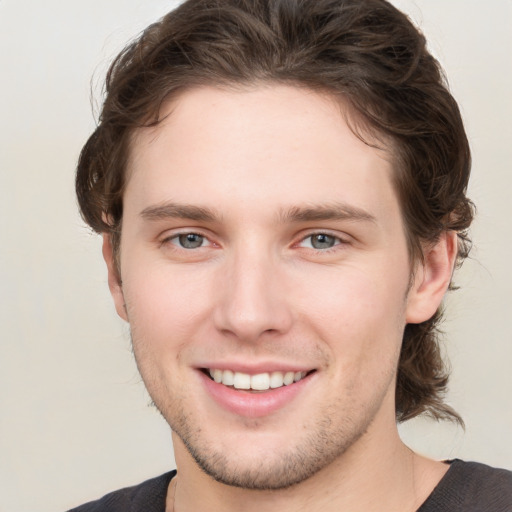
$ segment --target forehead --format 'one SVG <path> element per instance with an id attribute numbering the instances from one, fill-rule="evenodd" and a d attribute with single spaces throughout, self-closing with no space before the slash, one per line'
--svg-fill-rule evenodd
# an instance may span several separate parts
<path id="1" fill-rule="evenodd" d="M 132 139 L 125 196 L 125 208 L 133 202 L 140 211 L 149 205 L 169 201 L 189 203 L 229 210 L 236 206 L 251 209 L 290 208 L 298 203 L 339 202 L 349 203 L 361 208 L 387 210 L 397 201 L 391 184 L 392 163 L 389 151 L 363 142 L 347 124 L 348 110 L 338 99 L 297 87 L 268 85 L 248 89 L 232 90 L 205 87 L 189 90 L 166 104 L 161 113 L 162 121 L 154 127 L 137 130 Z"/>

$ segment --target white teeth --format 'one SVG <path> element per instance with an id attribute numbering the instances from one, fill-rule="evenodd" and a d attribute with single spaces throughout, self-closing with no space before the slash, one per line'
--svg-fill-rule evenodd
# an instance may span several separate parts
<path id="1" fill-rule="evenodd" d="M 237 389 L 245 390 L 254 389 L 252 390 L 264 391 L 277 388 L 297 382 L 304 378 L 308 372 L 281 372 L 263 373 L 252 375 L 240 372 L 234 372 L 231 370 L 209 369 L 209 374 L 215 382 L 228 386 L 232 386 Z"/>
<path id="2" fill-rule="evenodd" d="M 264 374 L 259 374 L 251 376 L 251 389 L 258 390 L 268 390 L 270 386 L 270 377 L 268 373 L 262 373 Z"/>
<path id="3" fill-rule="evenodd" d="M 270 388 L 278 388 L 283 386 L 284 385 L 283 380 L 283 373 L 281 372 L 273 372 L 270 376 Z"/>
<path id="4" fill-rule="evenodd" d="M 251 388 L 251 377 L 250 375 L 238 372 L 234 372 L 233 386 L 237 389 L 244 389 L 246 390 Z"/>
<path id="5" fill-rule="evenodd" d="M 289 385 L 293 383 L 294 381 L 295 373 L 293 372 L 286 372 L 284 376 L 284 377 L 283 381 L 285 385 Z"/>
<path id="6" fill-rule="evenodd" d="M 223 373 L 222 380 L 222 384 L 226 385 L 227 386 L 234 385 L 234 373 L 230 370 L 226 370 L 221 373 Z"/>

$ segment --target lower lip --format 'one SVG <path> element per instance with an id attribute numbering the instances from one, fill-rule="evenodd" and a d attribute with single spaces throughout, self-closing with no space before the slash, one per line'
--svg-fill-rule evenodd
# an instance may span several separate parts
<path id="1" fill-rule="evenodd" d="M 309 383 L 312 379 L 312 373 L 303 379 L 290 385 L 277 388 L 262 392 L 254 392 L 239 390 L 217 383 L 211 379 L 201 371 L 199 371 L 200 376 L 207 391 L 217 404 L 232 413 L 249 418 L 257 418 L 269 415 L 279 410 L 284 407 L 294 399 Z"/>

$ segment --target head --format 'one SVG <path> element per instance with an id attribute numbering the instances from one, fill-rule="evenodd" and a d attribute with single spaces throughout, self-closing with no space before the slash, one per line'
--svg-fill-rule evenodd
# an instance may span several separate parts
<path id="1" fill-rule="evenodd" d="M 470 171 L 470 151 L 457 104 L 449 92 L 438 63 L 427 51 L 425 39 L 403 14 L 383 0 L 189 0 L 147 29 L 116 58 L 109 71 L 106 82 L 106 96 L 98 126 L 82 150 L 77 173 L 77 192 L 83 218 L 94 230 L 109 236 L 119 283 L 123 272 L 121 261 L 125 192 L 131 179 L 130 158 L 139 133 L 172 121 L 173 111 L 169 106 L 192 91 L 210 88 L 235 94 L 257 88 L 282 87 L 313 93 L 340 105 L 339 113 L 361 143 L 388 156 L 392 167 L 391 182 L 398 201 L 407 247 L 411 283 L 428 250 L 448 233 L 457 233 L 457 262 L 461 263 L 468 253 L 467 231 L 473 216 L 472 204 L 465 195 Z M 440 307 L 430 318 L 405 325 L 396 375 L 396 419 L 402 422 L 425 412 L 436 418 L 461 419 L 442 399 L 449 379 L 439 349 L 437 326 L 441 316 Z"/>

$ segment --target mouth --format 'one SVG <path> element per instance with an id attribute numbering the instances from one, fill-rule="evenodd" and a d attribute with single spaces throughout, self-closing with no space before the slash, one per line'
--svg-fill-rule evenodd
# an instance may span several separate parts
<path id="1" fill-rule="evenodd" d="M 258 373 L 253 375 L 246 373 L 226 369 L 226 370 L 211 368 L 205 368 L 201 371 L 213 381 L 217 383 L 233 389 L 258 392 L 267 391 L 271 389 L 276 389 L 296 383 L 304 379 L 317 370 L 303 371 L 290 371 L 284 372 L 278 371 Z"/>
<path id="2" fill-rule="evenodd" d="M 225 366 L 221 369 L 213 367 L 198 367 L 206 392 L 216 404 L 236 417 L 255 418 L 261 418 L 270 416 L 290 406 L 298 396 L 310 396 L 311 390 L 315 389 L 317 369 L 304 370 L 304 368 L 283 368 L 283 371 L 278 371 L 274 368 L 267 368 L 271 371 L 264 372 L 264 367 L 256 368 L 250 373 L 244 368 L 233 369 Z"/>

